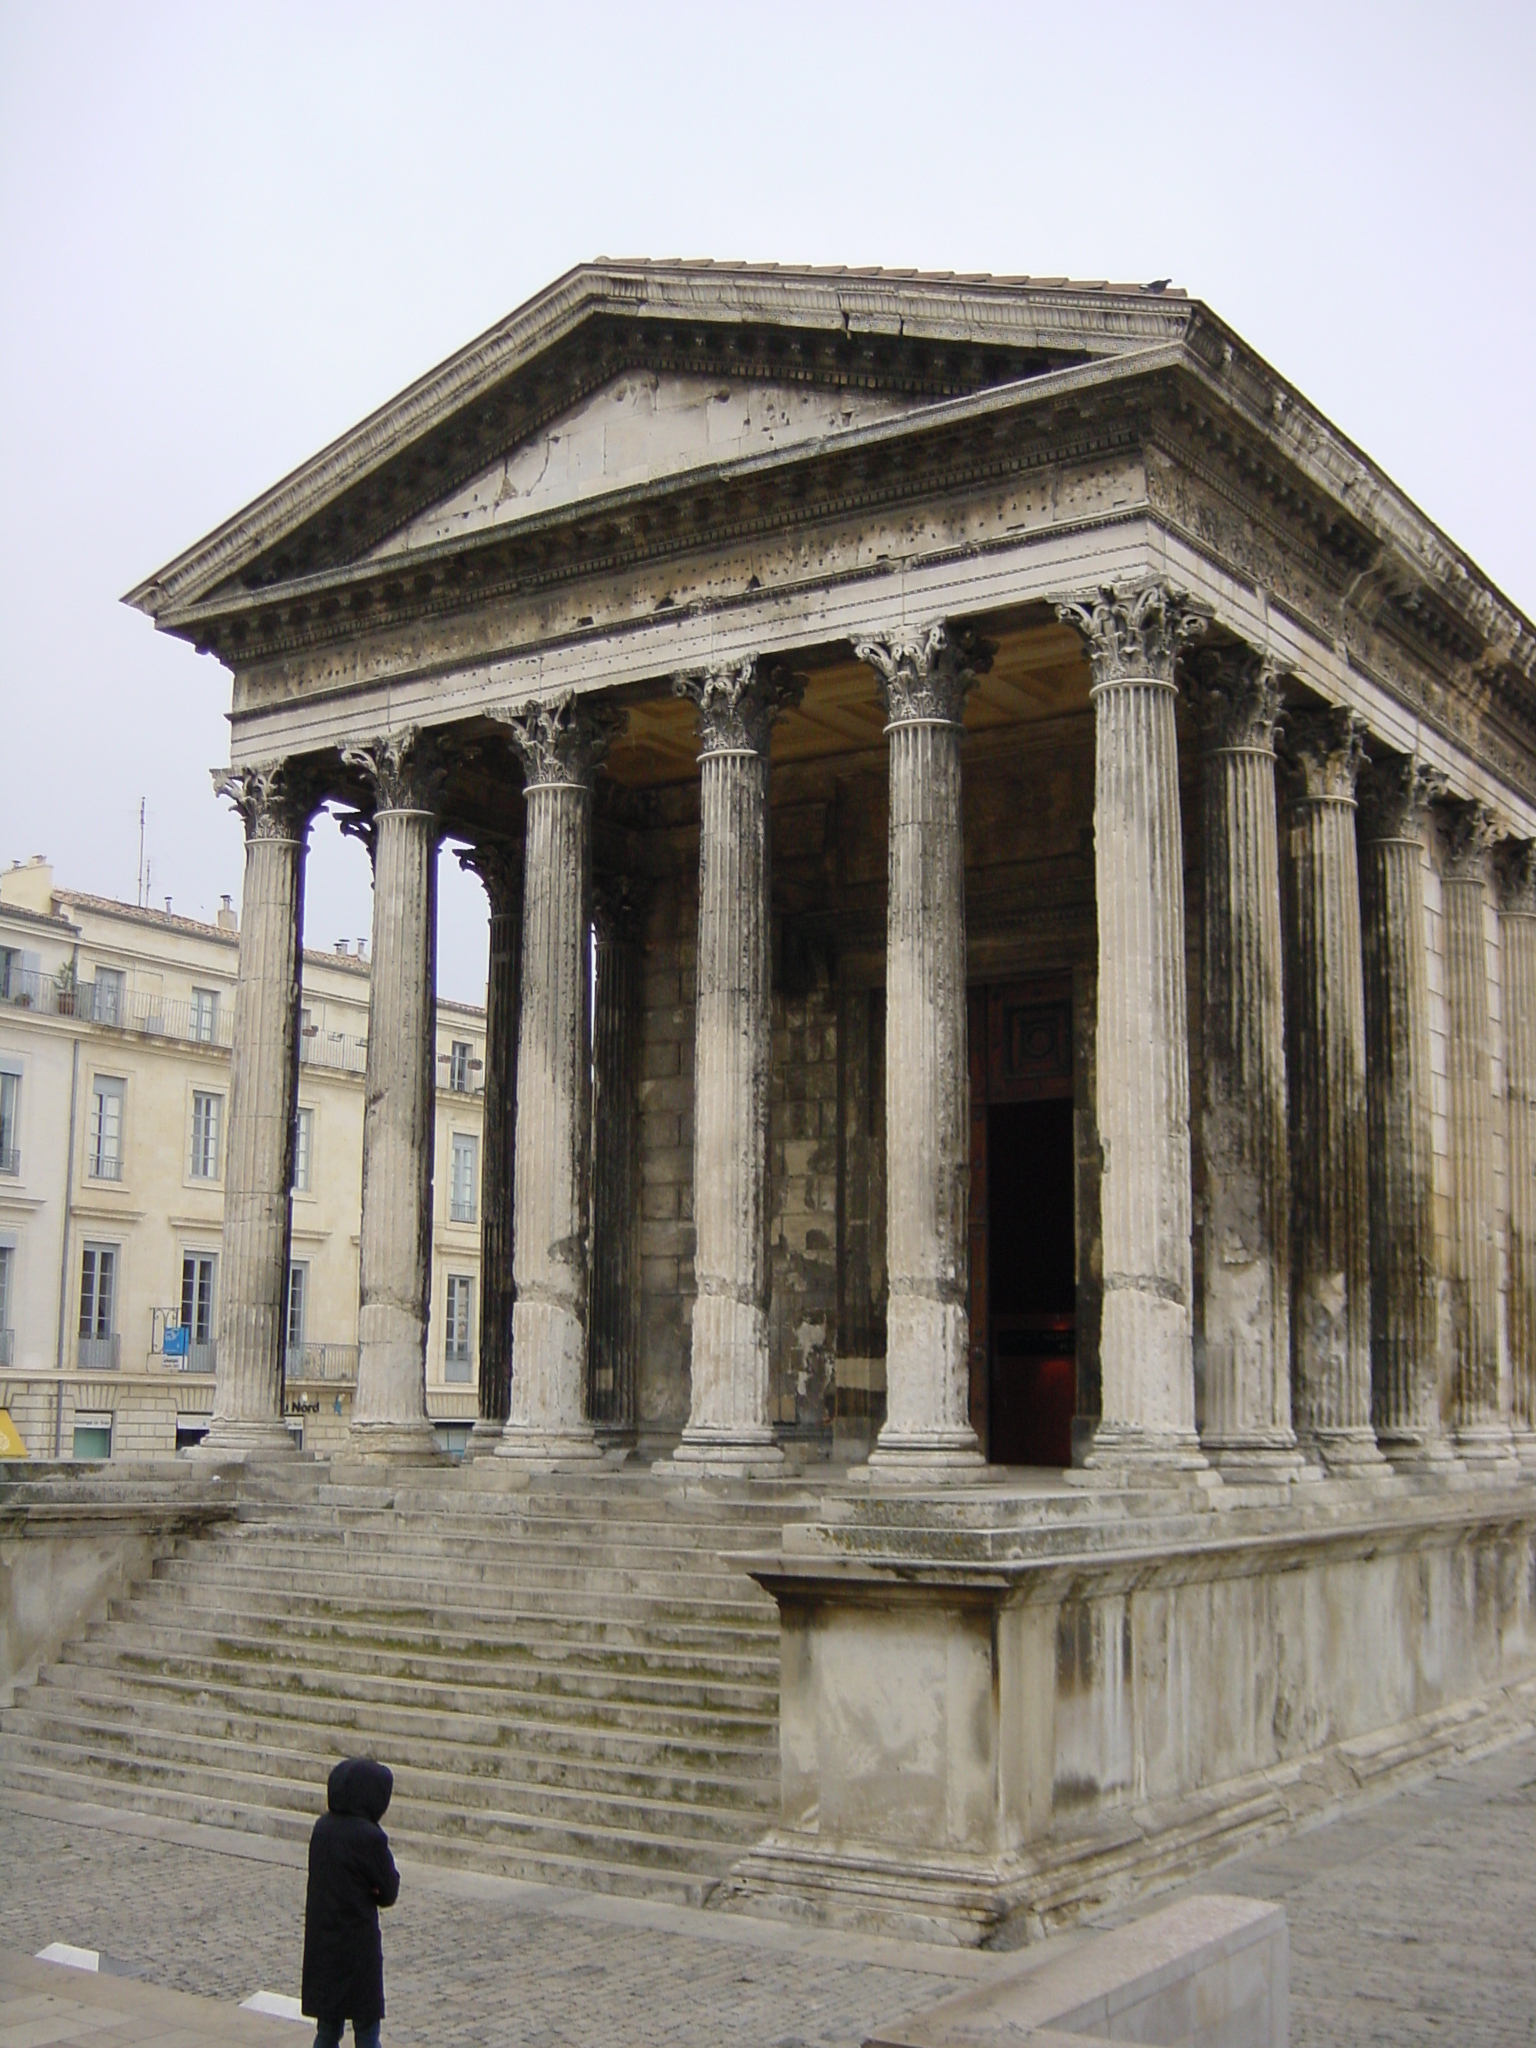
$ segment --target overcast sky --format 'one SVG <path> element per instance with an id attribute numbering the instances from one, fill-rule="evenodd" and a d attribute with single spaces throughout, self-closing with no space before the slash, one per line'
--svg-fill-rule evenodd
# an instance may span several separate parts
<path id="1" fill-rule="evenodd" d="M 1389 472 L 1528 614 L 1536 609 L 1536 404 L 1533 400 L 1536 4 L 1298 5 L 838 5 L 675 8 L 427 5 L 36 5 L 0 0 L 0 861 L 45 851 L 66 884 L 133 898 L 143 796 L 156 901 L 207 916 L 243 870 L 239 828 L 212 796 L 207 769 L 227 757 L 227 674 L 121 606 L 120 595 L 363 415 L 572 265 L 591 255 L 690 255 L 1174 281 L 1206 300 Z M 370 929 L 367 857 L 323 824 L 311 855 L 307 931 L 317 945 Z M 443 994 L 483 998 L 484 898 L 445 858 L 439 966 Z"/>

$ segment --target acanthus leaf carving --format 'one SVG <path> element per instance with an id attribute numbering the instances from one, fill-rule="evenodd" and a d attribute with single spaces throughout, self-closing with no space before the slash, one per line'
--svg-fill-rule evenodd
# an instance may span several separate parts
<path id="1" fill-rule="evenodd" d="M 1363 829 L 1371 841 L 1417 840 L 1425 812 L 1447 789 L 1446 777 L 1416 756 L 1386 754 L 1371 758 L 1358 779 L 1357 794 Z"/>
<path id="2" fill-rule="evenodd" d="M 363 743 L 344 745 L 340 750 L 342 762 L 360 773 L 371 790 L 374 811 L 417 811 L 437 813 L 449 766 L 440 748 L 416 726 L 409 726 Z"/>
<path id="3" fill-rule="evenodd" d="M 1174 589 L 1158 577 L 1123 585 L 1108 585 L 1059 600 L 1054 608 L 1063 623 L 1077 627 L 1086 641 L 1095 690 L 1117 683 L 1153 681 L 1173 685 L 1178 658 L 1184 647 L 1204 633 L 1213 615 L 1209 607 Z"/>
<path id="4" fill-rule="evenodd" d="M 1366 723 L 1348 707 L 1331 705 L 1288 712 L 1283 735 L 1283 753 L 1297 780 L 1300 801 L 1354 803 L 1358 775 L 1367 758 L 1365 751 Z"/>
<path id="5" fill-rule="evenodd" d="M 968 691 L 991 666 L 996 647 L 972 629 L 941 620 L 856 642 L 853 649 L 858 659 L 874 669 L 883 696 L 888 721 L 893 725 L 921 723 L 960 724 Z"/>
<path id="6" fill-rule="evenodd" d="M 1501 907 L 1506 915 L 1536 916 L 1536 839 L 1506 839 L 1502 844 L 1497 866 Z"/>
<path id="7" fill-rule="evenodd" d="M 550 702 L 529 704 L 515 709 L 493 709 L 489 715 L 504 726 L 524 764 L 524 790 L 569 784 L 588 788 L 614 737 L 624 728 L 625 714 L 616 707 L 594 702 L 569 690 Z"/>
<path id="8" fill-rule="evenodd" d="M 1209 751 L 1273 752 L 1275 733 L 1283 702 L 1280 671 L 1272 655 L 1241 645 L 1201 649 L 1190 663 L 1190 697 Z"/>
<path id="9" fill-rule="evenodd" d="M 701 758 L 724 752 L 767 753 L 771 723 L 783 711 L 800 702 L 805 680 L 784 664 L 750 656 L 738 662 L 680 674 L 673 679 L 674 695 L 692 700 L 698 709 Z"/>
<path id="10" fill-rule="evenodd" d="M 1499 834 L 1499 821 L 1494 809 L 1477 799 L 1442 797 L 1435 806 L 1441 828 L 1445 879 L 1453 881 L 1482 881 L 1486 879 L 1488 854 Z"/>
<path id="11" fill-rule="evenodd" d="M 311 764 L 287 759 L 239 768 L 214 768 L 210 772 L 216 796 L 227 799 L 243 820 L 247 840 L 302 840 L 322 796 L 321 782 L 317 770 Z"/>

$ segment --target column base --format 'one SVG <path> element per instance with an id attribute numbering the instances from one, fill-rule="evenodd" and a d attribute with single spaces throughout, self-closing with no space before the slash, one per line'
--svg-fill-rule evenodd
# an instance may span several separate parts
<path id="1" fill-rule="evenodd" d="M 1221 1438 L 1203 1434 L 1198 1441 L 1206 1461 L 1230 1484 L 1287 1486 L 1306 1478 L 1309 1469 L 1291 1431 Z"/>
<path id="2" fill-rule="evenodd" d="M 188 1452 L 189 1457 L 210 1462 L 243 1463 L 261 1459 L 290 1459 L 298 1455 L 298 1446 L 293 1435 L 280 1420 L 273 1418 L 258 1420 L 215 1419 L 203 1439 Z"/>
<path id="3" fill-rule="evenodd" d="M 515 1461 L 533 1470 L 550 1470 L 569 1465 L 591 1465 L 602 1461 L 602 1451 L 590 1427 L 562 1430 L 551 1430 L 510 1421 L 504 1425 L 494 1452 L 495 1458 Z"/>
<path id="4" fill-rule="evenodd" d="M 1305 1444 L 1320 1457 L 1331 1477 L 1391 1477 L 1392 1468 L 1377 1441 L 1374 1433 L 1367 1425 L 1348 1428 L 1319 1430 L 1309 1434 Z"/>
<path id="5" fill-rule="evenodd" d="M 1452 1445 L 1443 1433 L 1428 1431 L 1404 1431 L 1396 1434 L 1378 1434 L 1378 1447 L 1394 1469 L 1407 1474 L 1452 1472 L 1458 1468 L 1459 1461 Z"/>
<path id="6" fill-rule="evenodd" d="M 1453 1434 L 1455 1452 L 1468 1469 L 1486 1476 L 1515 1476 L 1519 1469 L 1514 1437 L 1508 1425 L 1502 1422 L 1487 1424 L 1477 1424 L 1457 1429 Z"/>
<path id="7" fill-rule="evenodd" d="M 872 1480 L 908 1483 L 964 1483 L 986 1477 L 989 1468 L 974 1431 L 969 1428 L 922 1430 L 895 1430 L 888 1424 L 881 1431 L 867 1461 L 866 1470 Z"/>
<path id="8" fill-rule="evenodd" d="M 686 1429 L 670 1459 L 660 1460 L 653 1469 L 661 1475 L 673 1474 L 681 1466 L 691 1475 L 745 1478 L 781 1476 L 786 1461 L 769 1425 L 732 1430 Z"/>
<path id="9" fill-rule="evenodd" d="M 356 1457 L 395 1461 L 448 1462 L 446 1454 L 439 1450 L 434 1430 L 428 1420 L 417 1422 L 353 1420 L 348 1427 L 349 1454 Z"/>
<path id="10" fill-rule="evenodd" d="M 1099 1422 L 1082 1466 L 1064 1475 L 1075 1484 L 1107 1483 L 1134 1486 L 1193 1483 L 1209 1487 L 1221 1484 L 1193 1432 L 1153 1432 L 1127 1425 Z"/>
<path id="11" fill-rule="evenodd" d="M 1536 1431 L 1517 1426 L 1512 1429 L 1513 1443 L 1522 1474 L 1536 1474 Z"/>
<path id="12" fill-rule="evenodd" d="M 465 1448 L 464 1458 L 467 1462 L 494 1454 L 503 1436 L 505 1425 L 502 1420 L 488 1420 L 481 1418 L 474 1424 Z"/>

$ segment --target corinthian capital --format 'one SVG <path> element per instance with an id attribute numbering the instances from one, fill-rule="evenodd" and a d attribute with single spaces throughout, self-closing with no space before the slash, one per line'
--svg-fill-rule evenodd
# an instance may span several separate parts
<path id="1" fill-rule="evenodd" d="M 1241 751 L 1273 752 L 1276 722 L 1283 702 L 1279 670 L 1272 656 L 1241 646 L 1203 649 L 1192 660 L 1191 697 L 1209 752 Z"/>
<path id="2" fill-rule="evenodd" d="M 341 747 L 342 762 L 360 772 L 372 791 L 374 811 L 419 811 L 436 813 L 448 767 L 438 747 L 414 725 L 360 744 Z"/>
<path id="3" fill-rule="evenodd" d="M 243 820 L 247 840 L 302 840 L 321 795 L 318 775 L 307 763 L 284 760 L 236 769 L 214 769 L 210 771 L 216 796 L 227 798 Z"/>
<path id="4" fill-rule="evenodd" d="M 1358 780 L 1357 795 L 1363 828 L 1371 841 L 1417 840 L 1424 811 L 1446 790 L 1445 776 L 1415 756 L 1385 755 L 1367 762 Z"/>
<path id="5" fill-rule="evenodd" d="M 1485 881 L 1487 877 L 1487 854 L 1498 834 L 1498 819 L 1493 810 L 1479 800 L 1443 797 L 1436 806 L 1443 837 L 1445 879 L 1456 881 Z"/>
<path id="6" fill-rule="evenodd" d="M 854 644 L 855 656 L 875 670 L 890 724 L 931 723 L 960 724 L 966 695 L 979 677 L 990 669 L 995 647 L 969 629 L 939 621 L 914 629 L 905 629 Z"/>
<path id="7" fill-rule="evenodd" d="M 642 879 L 629 875 L 610 874 L 595 876 L 593 888 L 593 919 L 600 944 L 623 944 L 639 935 L 646 901 L 646 892 Z"/>
<path id="8" fill-rule="evenodd" d="M 551 703 L 529 705 L 517 710 L 494 710 L 489 714 L 504 726 L 524 765 L 525 789 L 563 785 L 589 788 L 613 737 L 623 728 L 624 714 L 612 706 L 600 705 L 568 691 Z"/>
<path id="9" fill-rule="evenodd" d="M 766 663 L 754 656 L 738 663 L 680 674 L 674 678 L 674 695 L 691 699 L 698 708 L 702 758 L 722 752 L 767 753 L 771 725 L 780 712 L 797 704 L 805 683 L 782 663 Z"/>
<path id="10" fill-rule="evenodd" d="M 1339 705 L 1288 713 L 1284 738 L 1284 753 L 1296 776 L 1302 801 L 1354 802 L 1357 777 L 1366 758 L 1364 748 L 1366 725 L 1355 713 Z"/>
<path id="11" fill-rule="evenodd" d="M 1505 839 L 1501 846 L 1497 869 L 1499 882 L 1501 907 L 1506 915 L 1536 916 L 1536 840 Z"/>
<path id="12" fill-rule="evenodd" d="M 519 842 L 486 837 L 473 844 L 456 849 L 456 857 L 462 869 L 477 876 L 485 888 L 492 917 L 508 915 L 521 901 L 523 881 L 523 848 Z"/>
<path id="13" fill-rule="evenodd" d="M 1210 608 L 1174 590 L 1161 580 L 1152 579 L 1121 586 L 1107 586 L 1068 597 L 1055 605 L 1059 620 L 1077 628 L 1087 641 L 1094 689 L 1122 681 L 1155 681 L 1172 685 L 1179 653 L 1186 644 L 1204 633 L 1212 615 Z"/>

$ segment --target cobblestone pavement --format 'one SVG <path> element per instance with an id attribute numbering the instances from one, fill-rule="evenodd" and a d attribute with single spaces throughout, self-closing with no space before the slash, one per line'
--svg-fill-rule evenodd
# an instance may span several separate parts
<path id="1" fill-rule="evenodd" d="M 393 2044 L 680 2048 L 852 2048 L 878 2024 L 921 2008 L 989 1972 L 994 1959 L 407 1867 L 400 1905 L 386 1918 L 387 2040 Z M 1536 2041 L 1536 1741 L 1440 1774 L 1422 1787 L 1210 1873 L 1188 1889 L 1240 1892 L 1283 1902 L 1291 1924 L 1292 2048 L 1372 2048 L 1372 2044 L 1455 2043 L 1457 2048 L 1511 2048 Z M 228 2000 L 297 1988 L 303 1905 L 302 1851 L 287 1845 L 88 1809 L 66 1813 L 0 1803 L 0 1947 L 31 1954 L 52 1940 L 98 1949 L 154 1983 Z"/>

